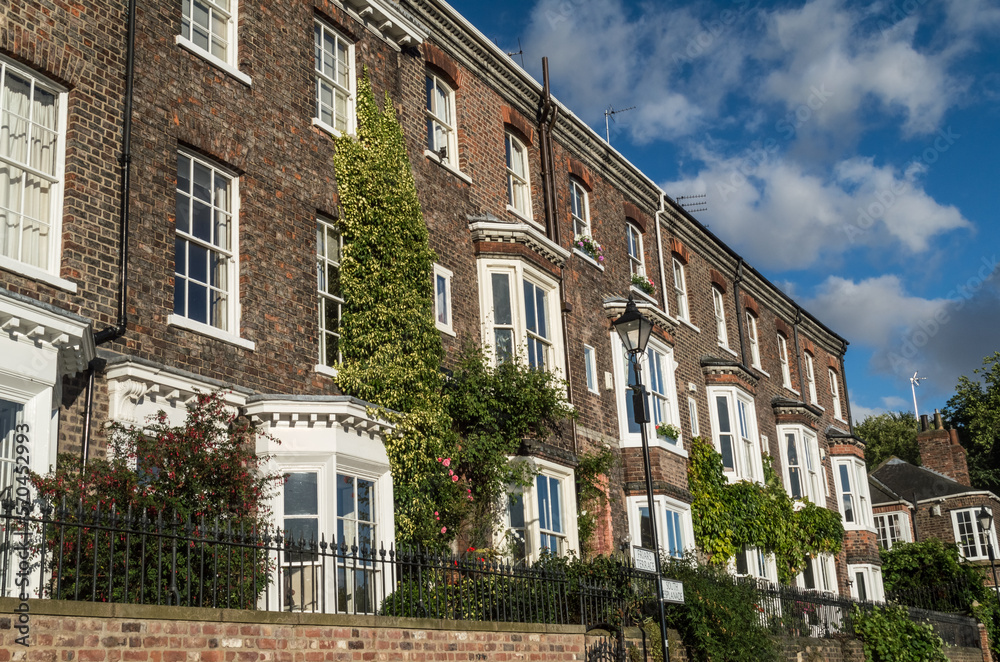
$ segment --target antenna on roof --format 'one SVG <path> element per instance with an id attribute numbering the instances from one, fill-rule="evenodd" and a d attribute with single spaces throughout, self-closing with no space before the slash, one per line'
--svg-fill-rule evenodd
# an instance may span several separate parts
<path id="1" fill-rule="evenodd" d="M 510 58 L 516 55 L 520 56 L 522 70 L 524 68 L 523 51 L 520 40 L 518 37 L 518 42 L 519 50 L 515 52 L 505 52 Z"/>
<path id="2" fill-rule="evenodd" d="M 691 213 L 703 212 L 707 210 L 707 194 L 698 194 L 700 195 L 678 196 L 675 199 L 686 212 Z"/>
<path id="3" fill-rule="evenodd" d="M 608 108 L 604 113 L 606 122 L 606 141 L 610 146 L 609 119 L 613 120 L 615 114 L 629 111 L 636 108 L 635 106 L 617 110 L 613 108 L 610 104 Z"/>
<path id="4" fill-rule="evenodd" d="M 911 391 L 913 395 L 914 411 L 915 417 L 919 422 L 919 416 L 917 406 L 917 401 L 915 393 L 915 389 L 920 385 L 919 382 L 928 379 L 925 377 L 918 377 L 915 371 L 913 375 L 910 379 L 911 385 Z"/>

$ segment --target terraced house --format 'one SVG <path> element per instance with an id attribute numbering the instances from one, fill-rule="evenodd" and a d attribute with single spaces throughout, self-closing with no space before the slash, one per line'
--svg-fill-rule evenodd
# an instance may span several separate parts
<path id="1" fill-rule="evenodd" d="M 357 83 L 364 74 L 396 104 L 433 249 L 436 322 L 450 361 L 467 341 L 485 345 L 496 362 L 518 358 L 567 380 L 567 397 L 579 415 L 566 435 L 544 442 L 526 441 L 522 451 L 540 473 L 507 515 L 529 562 L 544 552 L 579 552 L 574 470 L 579 454 L 609 445 L 622 460 L 607 485 L 614 498 L 601 519 L 596 548 L 607 553 L 628 542 L 650 546 L 649 517 L 657 519 L 664 554 L 681 555 L 695 549 L 686 468 L 692 438 L 712 439 L 731 481 L 763 479 L 762 453 L 771 456 L 789 494 L 841 512 L 847 535 L 841 555 L 815 558 L 797 581 L 805 589 L 881 598 L 880 565 L 861 442 L 853 434 L 843 358 L 848 342 L 785 295 L 677 203 L 442 0 L 134 1 L 134 5 L 102 0 L 71 7 L 55 0 L 29 0 L 0 7 L 0 329 L 1 486 L 10 487 L 14 427 L 29 426 L 32 468 L 44 474 L 60 451 L 93 456 L 103 453 L 103 420 L 138 421 L 161 409 L 178 422 L 193 394 L 226 386 L 229 400 L 283 443 L 265 449 L 288 479 L 275 513 L 305 530 L 334 531 L 343 520 L 373 528 L 378 541 L 393 538 L 392 478 L 382 440 L 386 429 L 338 387 L 340 233 L 332 136 L 354 133 Z M 644 367 L 651 405 L 653 504 L 645 492 L 639 427 L 631 415 L 627 361 L 610 321 L 620 315 L 630 294 L 655 325 Z M 745 549 L 733 562 L 733 573 L 777 579 L 767 550 Z M 677 426 L 677 439 L 655 434 L 658 423 Z"/>

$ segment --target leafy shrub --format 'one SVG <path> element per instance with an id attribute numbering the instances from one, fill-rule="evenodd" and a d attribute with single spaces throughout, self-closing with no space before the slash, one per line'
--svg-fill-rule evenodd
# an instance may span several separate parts
<path id="1" fill-rule="evenodd" d="M 852 609 L 852 617 L 855 633 L 863 642 L 866 662 L 947 662 L 948 658 L 944 653 L 944 643 L 929 624 L 919 624 L 910 619 L 907 609 L 899 606 L 873 607 L 871 611 L 862 610 L 855 604 Z"/>

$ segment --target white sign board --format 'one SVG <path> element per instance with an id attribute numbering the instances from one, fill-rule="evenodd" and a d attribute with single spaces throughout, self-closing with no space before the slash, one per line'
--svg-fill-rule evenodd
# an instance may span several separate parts
<path id="1" fill-rule="evenodd" d="M 668 602 L 680 604 L 684 604 L 684 598 L 683 585 L 681 581 L 661 578 L 661 584 L 662 598 L 664 602 Z"/>
<path id="2" fill-rule="evenodd" d="M 633 559 L 635 569 L 643 572 L 656 573 L 656 560 L 654 551 L 637 546 L 633 546 Z"/>

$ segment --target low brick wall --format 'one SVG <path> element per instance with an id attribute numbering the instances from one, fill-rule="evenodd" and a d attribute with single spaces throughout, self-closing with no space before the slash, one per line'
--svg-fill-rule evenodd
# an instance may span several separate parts
<path id="1" fill-rule="evenodd" d="M 18 615 L 12 613 L 18 602 L 0 598 L 0 661 L 121 662 L 315 662 L 387 660 L 470 660 L 492 662 L 523 660 L 566 662 L 584 659 L 584 628 L 580 626 L 557 626 L 374 617 L 82 603 L 47 600 L 29 600 L 28 647 L 18 644 Z"/>
<path id="2" fill-rule="evenodd" d="M 0 662 L 296 662 L 439 661 L 512 662 L 516 661 L 561 662 L 585 660 L 585 647 L 596 640 L 581 626 L 562 626 L 395 618 L 103 604 L 47 600 L 28 600 L 27 622 L 13 610 L 21 603 L 0 597 Z M 861 644 L 853 639 L 782 638 L 780 644 L 787 662 L 865 662 Z M 947 650 L 950 662 L 984 662 L 983 651 L 977 648 L 952 648 Z M 671 662 L 689 662 L 675 631 L 670 632 Z M 626 631 L 627 640 L 641 648 L 641 633 L 637 628 Z M 27 626 L 28 647 L 17 642 L 26 632 L 18 627 Z"/>

